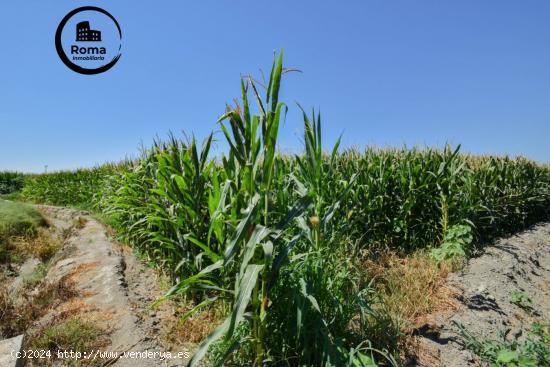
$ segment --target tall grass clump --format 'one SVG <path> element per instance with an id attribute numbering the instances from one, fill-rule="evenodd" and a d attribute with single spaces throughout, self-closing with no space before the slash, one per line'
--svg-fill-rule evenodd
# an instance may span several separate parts
<path id="1" fill-rule="evenodd" d="M 10 253 L 11 241 L 14 237 L 34 237 L 38 232 L 40 227 L 45 226 L 47 223 L 38 210 L 30 205 L 22 203 L 9 201 L 0 199 L 0 264 L 9 262 L 11 257 Z"/>

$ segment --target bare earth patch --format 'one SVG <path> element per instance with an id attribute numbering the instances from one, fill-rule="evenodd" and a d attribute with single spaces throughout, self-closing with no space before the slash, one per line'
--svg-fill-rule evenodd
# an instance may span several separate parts
<path id="1" fill-rule="evenodd" d="M 475 337 L 483 339 L 498 339 L 502 332 L 508 340 L 522 342 L 533 322 L 547 322 L 550 317 L 550 288 L 548 283 L 550 278 L 550 224 L 543 224 L 487 247 L 482 255 L 471 259 L 463 270 L 448 277 L 448 284 L 456 290 L 457 309 L 444 312 L 436 312 L 426 318 L 426 322 L 415 331 L 418 336 L 410 348 L 414 355 L 410 362 L 410 366 L 443 367 L 462 367 L 479 365 L 479 360 L 466 348 L 464 340 L 460 332 L 460 325 Z M 530 300 L 528 307 L 518 304 L 517 295 L 526 295 Z"/>

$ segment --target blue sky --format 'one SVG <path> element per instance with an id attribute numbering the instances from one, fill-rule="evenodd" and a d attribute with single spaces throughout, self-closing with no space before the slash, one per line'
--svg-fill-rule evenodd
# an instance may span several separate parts
<path id="1" fill-rule="evenodd" d="M 274 50 L 284 48 L 286 66 L 300 68 L 304 73 L 289 74 L 284 81 L 282 97 L 291 107 L 281 133 L 281 150 L 298 153 L 302 148 L 301 119 L 294 102 L 321 109 L 327 146 L 342 133 L 344 146 L 437 146 L 461 143 L 465 152 L 522 155 L 550 163 L 550 2 L 545 0 L 375 1 L 161 1 L 6 1 L 0 13 L 0 169 L 41 172 L 47 164 L 50 170 L 77 168 L 136 154 L 141 141 L 147 146 L 155 136 L 165 137 L 168 131 L 192 133 L 202 139 L 212 130 L 218 130 L 215 122 L 227 103 L 239 95 L 239 75 L 269 69 Z M 123 32 L 121 60 L 108 72 L 95 76 L 78 75 L 62 64 L 54 48 L 54 33 L 63 15 L 82 4 L 103 7 L 117 18 Z"/>

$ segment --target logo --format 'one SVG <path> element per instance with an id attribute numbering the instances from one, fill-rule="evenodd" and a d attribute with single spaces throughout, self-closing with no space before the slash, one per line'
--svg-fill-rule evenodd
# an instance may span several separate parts
<path id="1" fill-rule="evenodd" d="M 55 42 L 57 52 L 62 62 L 73 71 L 82 74 L 90 75 L 102 73 L 110 69 L 117 63 L 121 56 L 121 49 L 122 31 L 117 21 L 109 12 L 94 6 L 86 6 L 72 10 L 62 19 L 56 31 Z"/>

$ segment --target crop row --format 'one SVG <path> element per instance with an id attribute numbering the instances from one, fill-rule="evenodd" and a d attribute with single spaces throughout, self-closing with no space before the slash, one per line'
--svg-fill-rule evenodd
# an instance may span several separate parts
<path id="1" fill-rule="evenodd" d="M 277 152 L 279 125 L 288 107 L 278 99 L 281 80 L 284 71 L 281 55 L 274 63 L 265 95 L 261 96 L 253 79 L 245 77 L 241 83 L 241 102 L 227 109 L 218 122 L 230 150 L 217 159 L 211 156 L 212 134 L 200 145 L 194 138 L 186 141 L 174 138 L 156 143 L 138 160 L 86 170 L 36 175 L 27 180 L 23 193 L 26 199 L 60 205 L 91 205 L 106 215 L 120 237 L 174 276 L 175 285 L 166 297 L 183 294 L 193 300 L 195 306 L 187 316 L 217 304 L 226 305 L 227 317 L 202 344 L 191 363 L 195 364 L 208 352 L 211 361 L 228 365 L 360 366 L 375 360 L 396 363 L 379 342 L 384 330 L 373 331 L 373 325 L 380 325 L 380 316 L 371 306 L 375 301 L 357 259 L 366 249 L 390 248 L 405 252 L 438 245 L 452 225 L 470 225 L 479 243 L 550 218 L 550 171 L 548 167 L 523 158 L 463 155 L 458 148 L 433 149 L 339 150 L 339 142 L 329 150 L 323 148 L 320 115 L 304 113 L 304 152 L 296 157 Z M 249 99 L 256 101 L 253 109 Z"/>

